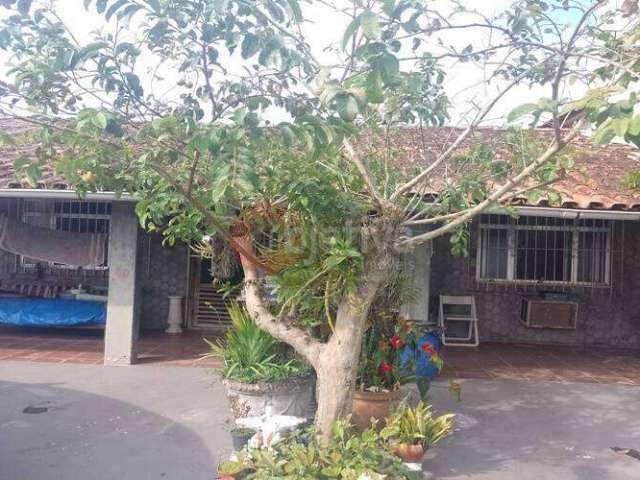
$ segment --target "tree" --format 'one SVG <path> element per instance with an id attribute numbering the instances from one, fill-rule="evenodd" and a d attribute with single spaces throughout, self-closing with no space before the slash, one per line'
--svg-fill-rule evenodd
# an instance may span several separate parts
<path id="1" fill-rule="evenodd" d="M 451 234 L 453 250 L 464 255 L 470 222 L 480 213 L 519 194 L 556 198 L 551 185 L 572 162 L 568 146 L 583 126 L 592 126 L 595 141 L 605 143 L 618 136 L 636 142 L 640 139 L 640 120 L 634 115 L 639 67 L 637 2 L 627 2 L 620 12 L 606 1 L 520 0 L 492 18 L 457 1 L 399 0 L 84 0 L 85 7 L 102 15 L 104 29 L 89 40 L 76 36 L 53 2 L 2 0 L 7 18 L 0 30 L 0 48 L 12 56 L 7 80 L 0 84 L 0 113 L 38 126 L 40 147 L 34 156 L 16 162 L 18 174 L 34 179 L 45 164 L 52 163 L 82 193 L 99 189 L 134 192 L 141 198 L 136 209 L 144 228 L 163 231 L 167 242 L 194 241 L 215 255 L 239 253 L 243 267 L 246 306 L 261 328 L 295 348 L 316 370 L 319 388 L 318 428 L 326 434 L 337 419 L 349 413 L 365 320 L 376 295 L 385 288 L 403 253 L 445 234 Z M 522 119 L 549 120 L 553 131 L 547 144 L 523 131 L 513 131 L 512 159 L 498 162 L 493 152 L 474 135 L 511 91 L 525 85 L 549 92 L 537 101 L 516 107 L 505 121 L 521 125 Z M 393 148 L 392 139 L 408 125 L 423 129 L 449 123 L 460 124 L 443 150 L 427 161 L 418 155 L 408 172 L 395 168 L 402 153 Z M 468 113 L 449 119 L 449 112 L 461 108 L 450 101 L 444 87 L 452 61 L 485 71 L 484 83 L 495 92 L 493 98 L 477 100 Z M 338 45 L 328 44 L 317 59 L 319 38 L 308 40 L 309 21 L 323 14 L 345 30 Z M 454 165 L 460 173 L 441 188 L 436 202 L 424 196 L 442 170 Z M 267 302 L 263 277 L 266 272 L 276 282 L 276 300 Z M 562 124 L 569 112 L 577 120 L 570 129 Z M 461 48 L 460 38 L 471 38 L 477 41 Z M 201 242 L 204 236 L 216 237 L 216 243 Z M 311 333 L 321 323 L 323 333 Z"/>

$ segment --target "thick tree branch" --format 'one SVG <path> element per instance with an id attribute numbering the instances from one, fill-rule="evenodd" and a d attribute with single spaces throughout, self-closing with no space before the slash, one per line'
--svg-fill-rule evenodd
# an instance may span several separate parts
<path id="1" fill-rule="evenodd" d="M 426 179 L 437 167 L 449 158 L 472 133 L 476 130 L 479 125 L 505 95 L 524 78 L 529 74 L 529 72 L 521 74 L 517 77 L 499 92 L 476 116 L 470 124 L 449 146 L 438 158 L 420 173 L 404 184 L 398 187 L 389 200 L 394 201 L 399 197 L 407 193 L 422 181 Z M 542 63 L 548 61 L 551 57 L 547 57 Z"/>
<path id="2" fill-rule="evenodd" d="M 348 139 L 344 139 L 343 144 L 347 156 L 358 169 L 365 183 L 367 189 L 379 207 L 382 207 L 384 201 L 377 189 L 368 167 L 364 161 Z"/>
<path id="3" fill-rule="evenodd" d="M 295 325 L 283 323 L 267 310 L 264 304 L 260 286 L 260 276 L 254 263 L 241 256 L 241 261 L 245 275 L 244 286 L 246 308 L 259 326 L 277 339 L 290 345 L 316 368 L 323 344 Z M 244 239 L 239 239 L 237 243 L 243 243 L 243 250 L 248 251 L 254 250 L 249 239 L 245 237 Z"/>
<path id="4" fill-rule="evenodd" d="M 539 168 L 551 159 L 569 143 L 574 139 L 578 132 L 583 121 L 579 121 L 573 129 L 558 142 L 554 140 L 545 152 L 518 174 L 510 179 L 501 187 L 496 190 L 486 199 L 445 225 L 436 229 L 414 237 L 400 241 L 397 246 L 401 249 L 406 248 L 410 248 L 451 232 L 469 221 L 492 205 L 500 201 L 503 196 L 518 186 Z"/>

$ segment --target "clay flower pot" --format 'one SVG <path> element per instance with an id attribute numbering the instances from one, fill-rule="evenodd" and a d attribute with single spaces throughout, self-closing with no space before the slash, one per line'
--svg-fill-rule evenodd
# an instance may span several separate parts
<path id="1" fill-rule="evenodd" d="M 426 452 L 421 444 L 415 445 L 402 443 L 397 445 L 394 449 L 394 453 L 401 458 L 403 462 L 408 463 L 420 463 L 422 460 Z"/>
<path id="2" fill-rule="evenodd" d="M 365 430 L 371 426 L 371 418 L 378 420 L 378 425 L 381 429 L 383 422 L 399 404 L 401 399 L 401 393 L 399 390 L 387 392 L 381 392 L 359 391 L 354 392 L 351 421 L 359 430 Z"/>

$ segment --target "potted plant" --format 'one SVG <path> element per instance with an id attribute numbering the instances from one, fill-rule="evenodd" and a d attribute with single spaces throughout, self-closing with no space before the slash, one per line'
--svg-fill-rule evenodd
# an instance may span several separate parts
<path id="1" fill-rule="evenodd" d="M 434 416 L 432 408 L 421 400 L 414 409 L 404 402 L 387 420 L 386 425 L 381 432 L 381 437 L 389 442 L 393 451 L 406 463 L 419 463 L 422 459 L 428 448 L 436 444 L 451 432 L 454 414 L 447 414 L 439 416 Z"/>
<path id="2" fill-rule="evenodd" d="M 308 418 L 315 413 L 315 380 L 309 365 L 291 355 L 289 348 L 259 328 L 244 308 L 236 302 L 228 307 L 232 325 L 225 333 L 224 337 L 215 343 L 205 339 L 211 349 L 204 357 L 218 357 L 223 359 L 224 363 L 222 374 L 233 416 L 239 418 L 261 416 L 265 414 L 267 406 L 273 415 L 289 415 Z"/>
<path id="3" fill-rule="evenodd" d="M 416 383 L 422 399 L 426 398 L 431 380 L 442 370 L 444 364 L 438 353 L 440 343 L 437 334 L 430 332 L 421 332 L 408 322 L 392 314 L 382 314 L 369 322 L 364 336 L 352 411 L 352 422 L 360 429 L 368 428 L 372 419 L 383 420 L 399 405 L 401 398 L 400 387 L 412 381 Z"/>
<path id="4" fill-rule="evenodd" d="M 248 443 L 251 438 L 257 433 L 255 429 L 251 428 L 243 427 L 235 427 L 230 430 L 232 441 L 233 447 L 235 451 L 243 449 Z"/>

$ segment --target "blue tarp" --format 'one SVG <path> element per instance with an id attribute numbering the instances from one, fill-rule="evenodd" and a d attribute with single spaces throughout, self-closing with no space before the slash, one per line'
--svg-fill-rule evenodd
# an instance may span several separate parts
<path id="1" fill-rule="evenodd" d="M 414 367 L 416 377 L 423 377 L 433 380 L 439 372 L 437 367 L 431 360 L 431 355 L 422 350 L 423 345 L 427 343 L 431 345 L 436 352 L 440 352 L 441 342 L 438 333 L 433 331 L 423 333 L 416 343 L 417 348 L 415 351 L 407 345 L 401 355 L 401 368 L 406 375 L 409 375 L 411 362 L 415 362 Z"/>
<path id="2" fill-rule="evenodd" d="M 106 303 L 95 301 L 55 299 L 25 298 L 0 298 L 0 323 L 18 326 L 71 326 L 102 325 L 106 323 Z"/>

